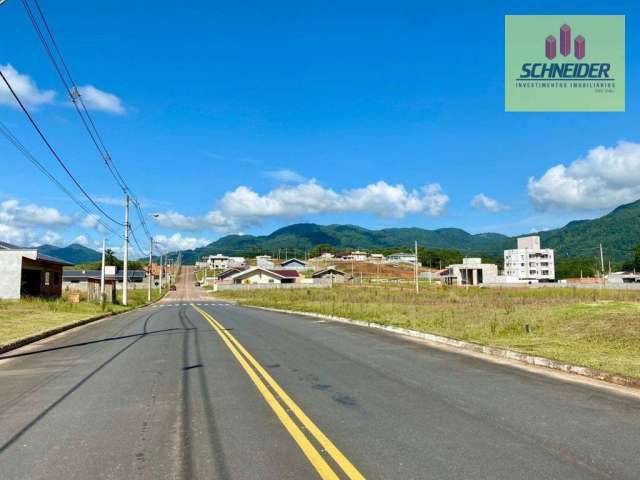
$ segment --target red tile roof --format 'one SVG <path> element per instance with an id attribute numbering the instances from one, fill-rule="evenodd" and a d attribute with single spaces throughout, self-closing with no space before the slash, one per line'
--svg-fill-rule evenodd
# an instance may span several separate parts
<path id="1" fill-rule="evenodd" d="M 294 270 L 276 269 L 269 269 L 270 271 L 275 273 L 283 277 L 291 278 L 295 278 L 299 277 L 299 276 L 298 272 Z"/>

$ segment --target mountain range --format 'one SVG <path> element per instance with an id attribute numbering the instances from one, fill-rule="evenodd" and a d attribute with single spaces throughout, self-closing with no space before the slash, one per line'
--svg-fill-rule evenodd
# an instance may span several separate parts
<path id="1" fill-rule="evenodd" d="M 403 247 L 409 250 L 417 239 L 420 246 L 433 249 L 455 249 L 467 254 L 501 257 L 504 249 L 515 248 L 517 238 L 495 233 L 471 234 L 459 228 L 446 228 L 431 230 L 416 228 L 392 228 L 373 230 L 353 225 L 320 225 L 309 223 L 300 223 L 281 228 L 266 236 L 242 235 L 228 235 L 203 247 L 181 252 L 184 264 L 192 264 L 202 256 L 219 253 L 230 255 L 242 255 L 277 252 L 279 248 L 283 255 L 286 248 L 289 255 L 300 255 L 320 244 L 328 244 L 338 249 L 375 249 Z M 629 259 L 633 247 L 640 243 L 640 200 L 632 203 L 620 206 L 602 217 L 590 220 L 573 221 L 560 228 L 539 232 L 543 246 L 555 249 L 557 258 L 599 258 L 599 244 L 602 243 L 606 258 L 616 262 Z M 75 263 L 81 263 L 99 260 L 101 253 L 77 244 L 73 244 L 63 248 L 50 245 L 38 247 L 41 252 Z"/>
<path id="2" fill-rule="evenodd" d="M 74 264 L 86 263 L 101 260 L 101 253 L 79 244 L 71 244 L 65 247 L 59 247 L 52 245 L 46 244 L 37 247 L 38 251 L 44 254 L 56 257 Z"/>

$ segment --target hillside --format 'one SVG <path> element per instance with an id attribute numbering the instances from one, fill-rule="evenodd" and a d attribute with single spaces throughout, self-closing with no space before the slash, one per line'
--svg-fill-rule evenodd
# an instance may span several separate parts
<path id="1" fill-rule="evenodd" d="M 65 247 L 58 247 L 46 244 L 41 246 L 37 247 L 38 251 L 44 254 L 53 256 L 67 261 L 74 264 L 93 262 L 101 259 L 101 254 L 96 251 L 78 244 L 71 244 Z"/>
<path id="2" fill-rule="evenodd" d="M 192 263 L 201 256 L 218 253 L 242 255 L 252 253 L 277 253 L 278 249 L 288 249 L 288 253 L 300 255 L 320 244 L 328 244 L 339 249 L 373 249 L 395 247 L 411 248 L 415 239 L 424 247 L 454 249 L 467 253 L 501 256 L 504 249 L 515 248 L 516 238 L 495 233 L 471 234 L 461 229 L 447 228 L 432 230 L 417 228 L 391 228 L 379 230 L 372 230 L 352 225 L 322 225 L 303 223 L 281 228 L 266 236 L 241 235 L 228 235 L 204 247 L 183 252 L 183 262 Z M 618 207 L 603 217 L 591 220 L 574 221 L 561 228 L 540 232 L 543 245 L 555 249 L 557 257 L 594 257 L 599 255 L 599 242 L 603 244 L 605 255 L 615 261 L 627 260 L 633 247 L 640 243 L 640 201 Z"/>
<path id="3" fill-rule="evenodd" d="M 422 245 L 432 248 L 442 248 L 455 249 L 469 253 L 501 254 L 503 249 L 513 243 L 509 237 L 498 234 L 483 234 L 473 235 L 460 229 L 451 228 L 432 230 L 416 228 L 394 228 L 378 230 L 372 230 L 352 225 L 332 225 L 324 226 L 313 224 L 295 224 L 277 230 L 266 236 L 240 235 L 228 235 L 200 249 L 183 252 L 183 262 L 192 263 L 200 256 L 219 253 L 242 255 L 249 253 L 273 253 L 281 249 L 283 254 L 286 248 L 289 254 L 303 255 L 304 250 L 310 250 L 318 244 L 328 244 L 339 249 L 376 249 L 396 247 L 403 247 L 410 249 L 416 239 Z"/>
<path id="4" fill-rule="evenodd" d="M 640 200 L 635 202 L 621 206 L 600 218 L 589 220 L 574 221 L 561 228 L 540 233 L 542 242 L 547 246 L 556 250 L 556 256 L 599 258 L 599 245 L 601 241 L 606 256 L 610 256 L 612 260 L 623 260 L 629 257 L 633 246 L 640 244 Z"/>

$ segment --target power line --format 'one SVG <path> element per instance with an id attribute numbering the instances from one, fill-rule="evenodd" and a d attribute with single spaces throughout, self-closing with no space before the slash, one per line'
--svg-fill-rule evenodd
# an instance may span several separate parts
<path id="1" fill-rule="evenodd" d="M 98 130 L 94 121 L 87 108 L 74 79 L 58 45 L 44 13 L 37 0 L 33 0 L 34 4 L 54 50 L 60 60 L 59 64 L 43 31 L 40 27 L 30 6 L 28 0 L 21 0 L 24 8 L 49 59 L 57 73 L 73 104 L 87 132 L 111 174 L 123 192 L 131 197 L 141 224 L 148 238 L 152 238 L 139 202 L 117 168 Z"/>
<path id="2" fill-rule="evenodd" d="M 134 230 L 134 229 L 130 227 L 130 233 L 134 241 L 134 242 L 138 249 L 141 254 L 145 257 L 150 255 L 149 253 L 142 249 L 135 235 Z"/>
<path id="3" fill-rule="evenodd" d="M 104 161 L 111 174 L 125 194 L 129 190 L 126 183 L 113 164 L 109 153 L 99 133 L 93 120 L 89 114 L 75 82 L 64 59 L 42 10 L 38 2 L 34 2 L 37 8 L 38 12 L 47 34 L 50 39 L 54 49 L 62 64 L 62 69 L 58 63 L 46 37 L 44 32 L 41 28 L 27 0 L 22 0 L 22 3 L 34 29 L 48 57 L 70 98 L 86 130 Z"/>
<path id="4" fill-rule="evenodd" d="M 2 71 L 0 69 L 0 76 L 9 89 L 12 95 L 19 105 L 24 114 L 26 115 L 29 121 L 54 157 L 83 194 L 94 206 L 98 210 L 107 218 L 117 225 L 124 226 L 124 224 L 116 220 L 103 210 L 78 181 L 60 157 L 26 108 L 23 103 Z"/>
<path id="5" fill-rule="evenodd" d="M 0 121 L 0 133 L 28 160 L 62 191 L 88 215 L 96 215 L 91 211 L 81 202 L 52 174 L 45 167 L 20 141 L 5 124 Z M 113 230 L 98 217 L 96 221 L 108 231 L 112 234 L 121 238 L 123 237 Z"/>

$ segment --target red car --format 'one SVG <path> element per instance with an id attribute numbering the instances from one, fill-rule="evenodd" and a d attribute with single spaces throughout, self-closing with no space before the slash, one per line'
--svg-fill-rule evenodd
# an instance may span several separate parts
<path id="1" fill-rule="evenodd" d="M 175 285 L 171 285 L 170 290 L 171 291 L 176 291 L 177 289 Z"/>

